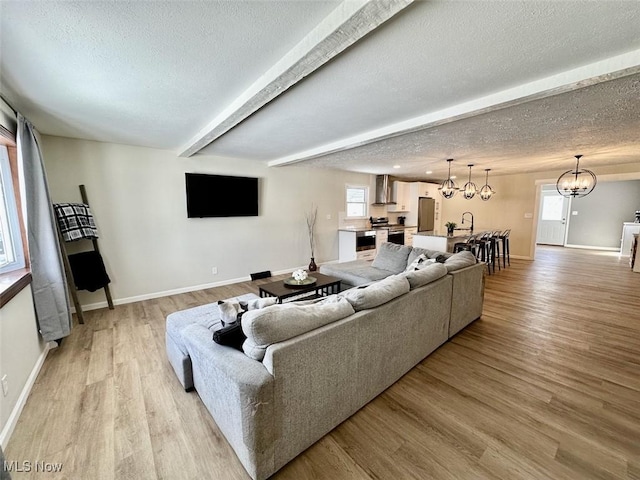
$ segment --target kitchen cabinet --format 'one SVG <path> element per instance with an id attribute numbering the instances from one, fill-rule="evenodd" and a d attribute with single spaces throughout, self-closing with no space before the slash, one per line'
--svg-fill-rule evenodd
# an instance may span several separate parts
<path id="1" fill-rule="evenodd" d="M 392 200 L 397 203 L 394 205 L 392 204 L 387 206 L 387 212 L 404 212 L 408 211 L 411 197 L 410 192 L 411 183 L 404 182 L 398 181 L 394 181 L 392 185 Z"/>
<path id="2" fill-rule="evenodd" d="M 409 198 L 406 213 L 405 223 L 409 225 L 418 225 L 418 197 L 429 197 L 434 198 L 435 202 L 434 225 L 435 230 L 439 230 L 441 226 L 440 224 L 441 202 L 442 199 L 438 191 L 438 185 L 425 182 L 413 182 L 409 184 Z"/>
<path id="3" fill-rule="evenodd" d="M 407 227 L 404 232 L 405 238 L 404 236 L 405 245 L 409 246 L 413 246 L 413 238 L 414 236 L 417 232 L 417 227 Z"/>

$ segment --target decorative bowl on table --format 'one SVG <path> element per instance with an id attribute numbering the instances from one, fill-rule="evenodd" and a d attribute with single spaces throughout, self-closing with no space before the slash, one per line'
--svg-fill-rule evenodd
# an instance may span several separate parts
<path id="1" fill-rule="evenodd" d="M 310 286 L 316 283 L 316 278 L 309 276 L 305 270 L 300 269 L 293 272 L 292 276 L 284 281 L 285 286 L 292 288 L 301 288 L 305 287 Z"/>

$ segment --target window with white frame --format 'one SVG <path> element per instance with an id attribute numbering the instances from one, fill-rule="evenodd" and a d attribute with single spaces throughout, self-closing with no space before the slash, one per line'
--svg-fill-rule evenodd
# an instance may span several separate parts
<path id="1" fill-rule="evenodd" d="M 368 218 L 368 187 L 364 186 L 346 185 L 346 218 Z"/>
<path id="2" fill-rule="evenodd" d="M 6 146 L 0 145 L 0 273 L 4 273 L 18 269 L 23 268 L 25 264 L 16 200 L 14 193 L 12 177 L 8 152 Z"/>

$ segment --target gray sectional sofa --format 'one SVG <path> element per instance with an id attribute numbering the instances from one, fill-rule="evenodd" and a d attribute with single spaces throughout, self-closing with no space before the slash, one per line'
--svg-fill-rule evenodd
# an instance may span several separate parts
<path id="1" fill-rule="evenodd" d="M 275 305 L 245 313 L 242 319 L 242 330 L 248 336 L 241 351 L 212 342 L 217 306 L 213 304 L 170 315 L 167 319 L 167 352 L 171 363 L 186 389 L 193 386 L 251 477 L 260 480 L 270 476 L 369 402 L 446 341 L 459 326 L 451 327 L 452 314 L 456 314 L 456 323 L 471 316 L 479 318 L 482 308 L 483 286 L 483 264 L 455 268 L 456 262 L 463 263 L 463 257 L 456 257 L 447 264 L 433 263 L 419 270 L 396 272 L 389 270 L 385 277 L 320 300 Z M 405 255 L 404 269 L 411 253 L 388 246 L 374 267 L 400 268 L 398 258 Z M 471 305 L 473 313 L 462 315 L 456 312 L 454 295 L 461 297 L 464 305 Z M 358 264 L 349 272 L 345 267 L 342 274 L 355 281 L 354 272 L 364 272 L 370 265 Z"/>

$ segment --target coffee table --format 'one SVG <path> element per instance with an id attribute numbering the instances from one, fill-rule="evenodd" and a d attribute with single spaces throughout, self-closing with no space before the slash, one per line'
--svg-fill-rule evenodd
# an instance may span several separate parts
<path id="1" fill-rule="evenodd" d="M 308 286 L 292 288 L 286 286 L 283 280 L 273 282 L 259 286 L 259 293 L 260 297 L 277 297 L 279 304 L 291 297 L 298 297 L 305 294 L 313 292 L 315 297 L 326 296 L 340 292 L 340 278 L 333 277 L 316 272 L 313 272 L 309 275 L 316 278 L 316 283 Z M 308 299 L 312 295 L 308 295 L 301 299 Z"/>

